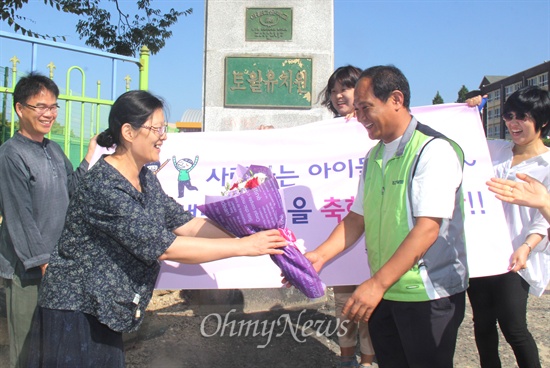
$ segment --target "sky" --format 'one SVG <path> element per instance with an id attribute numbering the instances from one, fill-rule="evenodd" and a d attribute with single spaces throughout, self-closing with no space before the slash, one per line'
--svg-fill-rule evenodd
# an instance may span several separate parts
<path id="1" fill-rule="evenodd" d="M 430 105 L 438 91 L 446 103 L 455 102 L 463 84 L 470 90 L 478 89 L 483 77 L 487 75 L 508 76 L 550 60 L 550 0 L 527 0 L 511 1 L 489 0 L 466 1 L 434 0 L 426 1 L 400 0 L 334 0 L 334 68 L 349 64 L 362 68 L 383 64 L 393 64 L 403 71 L 411 86 L 411 106 Z M 172 8 L 179 10 L 193 8 L 193 14 L 180 19 L 172 29 L 173 35 L 159 53 L 150 57 L 149 90 L 165 99 L 169 105 L 169 122 L 178 121 L 187 109 L 200 109 L 202 104 L 203 59 L 204 51 L 204 0 L 154 1 L 153 5 L 164 10 Z M 85 46 L 75 31 L 77 16 L 60 13 L 43 4 L 43 0 L 32 0 L 18 13 L 28 19 L 27 23 L 34 31 L 52 35 L 64 35 L 67 44 Z M 99 61 L 95 58 L 76 57 L 67 52 L 53 51 L 48 48 L 39 48 L 38 60 L 39 70 L 47 74 L 46 65 L 54 59 L 57 67 L 55 72 L 64 74 L 71 65 L 81 66 L 86 74 L 85 90 L 95 92 L 96 79 L 102 78 L 102 89 L 109 90 L 109 77 L 95 75 Z M 15 41 L 0 39 L 0 66 L 11 66 L 10 59 L 16 54 L 21 61 L 17 68 L 22 72 L 30 71 L 30 47 L 23 47 Z M 137 74 L 135 66 L 126 63 L 117 69 L 122 79 L 126 72 L 132 76 L 131 88 L 137 88 Z M 14 32 L 7 24 L 0 21 L 0 30 Z M 57 74 L 55 78 L 62 90 L 66 89 L 64 76 L 59 83 Z M 284 1 L 274 1 L 265 6 L 284 6 Z M 122 0 L 122 5 L 127 6 L 130 1 Z M 125 91 L 118 87 L 117 95 Z"/>

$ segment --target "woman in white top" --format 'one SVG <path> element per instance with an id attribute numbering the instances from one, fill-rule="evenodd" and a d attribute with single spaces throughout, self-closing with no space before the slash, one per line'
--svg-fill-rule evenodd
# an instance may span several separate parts
<path id="1" fill-rule="evenodd" d="M 492 192 L 496 193 L 496 197 L 502 201 L 523 206 L 532 207 L 538 209 L 546 220 L 550 223 L 550 188 L 545 187 L 541 182 L 524 173 L 517 173 L 516 177 L 524 182 L 517 182 L 513 180 L 494 178 L 487 182 L 488 188 Z"/>
<path id="2" fill-rule="evenodd" d="M 537 346 L 527 327 L 526 314 L 528 293 L 541 295 L 548 282 L 541 269 L 549 266 L 550 255 L 546 253 L 547 240 L 545 239 L 548 223 L 538 210 L 509 203 L 503 202 L 504 211 L 513 247 L 510 257 L 509 272 L 499 275 L 484 277 L 471 278 L 468 293 L 473 312 L 475 338 L 480 358 L 481 367 L 501 367 L 498 349 L 498 340 L 497 321 L 503 334 L 513 350 L 519 367 L 541 367 Z M 516 173 L 526 173 L 540 181 L 547 187 L 550 183 L 550 151 L 543 143 L 541 137 L 546 136 L 549 130 L 550 108 L 550 93 L 537 87 L 529 86 L 515 92 L 505 102 L 502 116 L 513 141 L 488 141 L 496 178 L 516 180 Z"/>

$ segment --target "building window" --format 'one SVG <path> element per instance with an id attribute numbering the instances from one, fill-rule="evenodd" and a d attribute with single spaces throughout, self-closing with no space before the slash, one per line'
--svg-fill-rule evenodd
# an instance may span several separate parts
<path id="1" fill-rule="evenodd" d="M 500 119 L 500 107 L 498 107 L 494 109 L 494 118 L 496 119 Z"/>
<path id="2" fill-rule="evenodd" d="M 491 110 L 488 110 L 488 118 L 490 121 L 493 117 L 493 109 L 489 109 Z"/>
<path id="3" fill-rule="evenodd" d="M 545 73 L 538 76 L 538 86 L 543 87 L 548 85 L 548 73 Z"/>
<path id="4" fill-rule="evenodd" d="M 530 86 L 537 86 L 537 83 L 538 77 L 533 77 L 528 79 L 527 80 L 527 85 Z"/>
<path id="5" fill-rule="evenodd" d="M 500 88 L 499 90 L 495 90 L 494 93 L 494 100 L 496 101 L 500 100 Z"/>
<path id="6" fill-rule="evenodd" d="M 509 85 L 505 87 L 505 93 L 507 99 L 512 93 L 513 93 L 522 87 L 522 82 L 518 82 L 512 85 Z"/>
<path id="7" fill-rule="evenodd" d="M 513 85 L 509 85 L 511 86 L 505 86 L 505 98 L 507 98 L 514 92 L 513 89 Z"/>

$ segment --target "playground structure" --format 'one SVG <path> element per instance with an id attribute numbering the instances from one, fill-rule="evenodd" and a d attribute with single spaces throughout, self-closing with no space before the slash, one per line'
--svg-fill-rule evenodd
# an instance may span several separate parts
<path id="1" fill-rule="evenodd" d="M 56 122 L 47 137 L 60 145 L 75 167 L 80 163 L 86 153 L 89 140 L 92 136 L 106 129 L 108 111 L 118 95 L 117 87 L 124 84 L 124 91 L 130 90 L 132 79 L 128 73 L 124 78 L 120 78 L 119 68 L 121 63 L 131 63 L 137 67 L 132 73 L 138 75 L 138 89 L 148 90 L 149 62 L 149 50 L 145 46 L 141 48 L 139 58 L 124 56 L 76 46 L 0 31 L 0 42 L 4 43 L 10 40 L 18 43 L 18 54 L 20 45 L 26 45 L 31 47 L 29 65 L 29 71 L 39 71 L 55 80 L 60 89 L 60 94 L 58 100 L 60 107 Z M 9 59 L 11 65 L 2 67 L 1 73 L 3 77 L 0 83 L 0 144 L 13 135 L 18 125 L 17 116 L 13 107 L 12 97 L 14 88 L 18 80 L 26 71 L 22 72 L 18 69 L 18 65 L 21 61 L 16 54 Z M 43 72 L 38 60 L 39 52 L 44 50 L 53 51 L 57 53 L 68 52 L 69 57 L 59 62 L 62 63 L 83 58 L 92 58 L 90 64 L 97 70 L 92 70 L 88 67 L 76 66 L 68 66 L 64 76 L 65 83 L 59 82 L 63 75 L 58 78 L 55 74 L 56 64 L 52 61 L 43 66 L 47 72 Z M 97 80 L 95 91 L 89 91 L 94 87 L 89 87 L 86 83 L 87 74 L 94 74 L 105 75 L 105 69 L 99 60 L 110 68 L 111 78 L 106 83 L 108 88 L 102 88 L 102 80 Z M 0 53 L 0 65 L 5 62 L 6 55 L 3 47 Z M 108 93 L 109 97 L 102 97 Z"/>

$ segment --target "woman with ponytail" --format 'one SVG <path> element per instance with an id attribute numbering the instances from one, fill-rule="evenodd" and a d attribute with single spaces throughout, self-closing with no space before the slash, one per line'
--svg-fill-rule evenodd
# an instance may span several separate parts
<path id="1" fill-rule="evenodd" d="M 89 171 L 70 202 L 63 233 L 53 253 L 42 284 L 39 299 L 39 307 L 34 315 L 29 366 L 125 367 L 122 333 L 136 331 L 140 325 L 151 297 L 160 267 L 159 260 L 169 260 L 185 263 L 201 263 L 236 256 L 253 256 L 284 253 L 279 249 L 287 244 L 277 230 L 267 230 L 239 240 L 203 218 L 195 218 L 173 199 L 165 194 L 156 176 L 143 165 L 159 160 L 159 153 L 167 137 L 163 101 L 146 91 L 129 91 L 120 96 L 113 105 L 109 115 L 109 128 L 98 136 L 97 144 L 104 147 L 116 146 L 114 154 L 103 156 Z"/>

